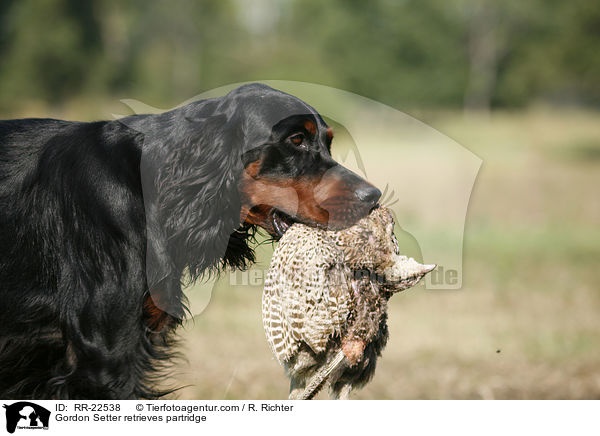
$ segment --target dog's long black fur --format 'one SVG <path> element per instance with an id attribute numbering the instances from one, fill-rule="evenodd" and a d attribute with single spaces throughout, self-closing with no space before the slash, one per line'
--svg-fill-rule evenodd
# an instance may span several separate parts
<path id="1" fill-rule="evenodd" d="M 331 132 L 316 111 L 298 99 L 262 85 L 245 85 L 224 97 L 196 102 L 159 115 L 136 115 L 119 120 L 87 123 L 42 119 L 0 121 L 0 398 L 39 399 L 155 398 L 165 393 L 154 388 L 156 376 L 173 355 L 174 330 L 184 319 L 186 302 L 181 290 L 181 275 L 194 278 L 226 267 L 243 268 L 255 259 L 250 245 L 257 225 L 277 237 L 282 228 L 294 221 L 333 227 L 352 224 L 371 209 L 379 197 L 377 189 L 333 161 L 330 155 Z M 295 194 L 295 209 L 284 194 L 273 194 L 289 187 Z M 307 192 L 317 186 L 317 195 Z M 324 174 L 334 175 L 324 182 Z"/>

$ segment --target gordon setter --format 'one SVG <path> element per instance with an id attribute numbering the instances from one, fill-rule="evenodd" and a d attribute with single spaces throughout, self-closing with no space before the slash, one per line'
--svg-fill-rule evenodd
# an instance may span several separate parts
<path id="1" fill-rule="evenodd" d="M 116 399 L 155 398 L 165 394 L 154 387 L 157 376 L 173 354 L 174 330 L 184 320 L 186 302 L 181 289 L 183 276 L 193 279 L 228 267 L 243 268 L 255 260 L 251 244 L 258 225 L 277 240 L 294 221 L 332 230 L 347 227 L 368 214 L 382 195 L 378 189 L 331 159 L 332 131 L 314 109 L 296 97 L 257 83 L 239 87 L 223 97 L 198 101 L 162 114 L 129 116 L 118 120 L 85 123 L 46 119 L 1 120 L 0 126 L 0 398 L 39 399 Z"/>

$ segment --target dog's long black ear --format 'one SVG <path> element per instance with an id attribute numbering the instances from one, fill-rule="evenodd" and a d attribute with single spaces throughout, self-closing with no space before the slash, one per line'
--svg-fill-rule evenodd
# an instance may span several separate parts
<path id="1" fill-rule="evenodd" d="M 178 307 L 181 272 L 187 269 L 192 280 L 227 263 L 226 256 L 231 236 L 239 226 L 241 204 L 237 183 L 242 170 L 240 155 L 244 138 L 242 125 L 235 115 L 220 114 L 191 118 L 182 113 L 169 133 L 164 132 L 162 144 L 150 144 L 149 151 L 142 159 L 142 174 L 147 222 L 147 277 L 150 290 L 154 295 L 157 291 L 161 297 L 161 309 L 165 310 L 165 305 Z M 166 303 L 163 298 L 176 299 Z"/>
<path id="2" fill-rule="evenodd" d="M 158 195 L 161 221 L 163 222 L 167 236 L 167 250 L 176 268 L 187 268 L 193 279 L 219 266 L 225 255 L 230 236 L 239 226 L 241 204 L 238 188 L 238 179 L 242 169 L 240 155 L 244 138 L 241 123 L 235 116 L 215 115 L 199 121 L 186 119 L 190 133 L 181 143 L 173 144 L 172 149 L 158 175 Z"/>

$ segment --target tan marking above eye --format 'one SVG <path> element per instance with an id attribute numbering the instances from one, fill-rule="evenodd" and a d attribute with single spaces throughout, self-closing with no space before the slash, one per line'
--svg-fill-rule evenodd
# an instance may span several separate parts
<path id="1" fill-rule="evenodd" d="M 309 120 L 306 120 L 304 124 L 305 129 L 312 135 L 315 135 L 317 130 L 315 123 Z"/>

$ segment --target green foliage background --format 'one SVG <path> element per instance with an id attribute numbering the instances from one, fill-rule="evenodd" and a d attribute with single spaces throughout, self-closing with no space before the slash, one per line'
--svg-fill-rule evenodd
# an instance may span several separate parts
<path id="1" fill-rule="evenodd" d="M 0 0 L 0 109 L 4 113 L 34 99 L 59 106 L 67 100 L 109 96 L 134 98 L 160 105 L 174 105 L 205 90 L 234 82 L 265 79 L 302 80 L 341 88 L 399 107 L 468 107 L 478 109 L 522 107 L 540 100 L 560 104 L 597 105 L 600 101 L 600 3 L 594 0 L 559 1 L 555 0 L 375 0 L 370 2 L 355 0 L 252 0 L 148 1 L 86 0 Z"/>

